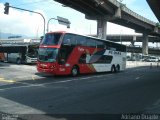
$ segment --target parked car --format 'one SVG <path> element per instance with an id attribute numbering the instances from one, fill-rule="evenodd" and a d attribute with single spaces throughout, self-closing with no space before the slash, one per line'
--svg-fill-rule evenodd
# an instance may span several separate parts
<path id="1" fill-rule="evenodd" d="M 149 62 L 158 62 L 160 60 L 156 57 L 150 57 L 146 60 Z"/>

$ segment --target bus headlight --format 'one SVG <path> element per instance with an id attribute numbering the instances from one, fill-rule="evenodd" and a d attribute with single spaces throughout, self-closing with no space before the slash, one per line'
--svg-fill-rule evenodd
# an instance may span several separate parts
<path id="1" fill-rule="evenodd" d="M 29 60 L 30 60 L 30 57 L 27 56 L 26 59 Z"/>
<path id="2" fill-rule="evenodd" d="M 67 63 L 66 62 L 65 66 L 68 67 L 71 65 Z"/>
<path id="3" fill-rule="evenodd" d="M 54 65 L 53 65 L 49 68 L 54 69 L 57 67 Z"/>

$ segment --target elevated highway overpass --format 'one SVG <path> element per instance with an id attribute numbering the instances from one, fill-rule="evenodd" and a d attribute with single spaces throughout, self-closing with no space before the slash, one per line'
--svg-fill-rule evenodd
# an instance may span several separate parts
<path id="1" fill-rule="evenodd" d="M 97 20 L 97 35 L 100 37 L 105 39 L 106 37 L 106 33 L 107 21 L 128 27 L 134 29 L 135 29 L 135 31 L 143 33 L 143 46 L 142 53 L 144 54 L 148 54 L 148 35 L 160 36 L 160 28 L 156 26 L 156 23 L 145 18 L 140 15 L 136 14 L 136 13 L 129 9 L 123 4 L 115 0 L 54 0 L 56 1 L 63 4 L 64 5 L 72 8 L 85 14 L 86 18 L 88 19 Z"/>
<path id="2" fill-rule="evenodd" d="M 125 42 L 142 42 L 143 40 L 143 36 L 141 35 L 131 35 L 127 34 L 129 35 L 125 34 L 127 35 L 121 34 L 107 34 L 106 39 L 110 40 L 114 42 L 122 42 L 120 41 Z M 152 42 L 152 43 L 156 42 L 160 42 L 160 37 L 156 36 L 148 36 L 148 42 Z M 97 35 L 88 35 L 90 36 L 97 37 Z"/>
<path id="3" fill-rule="evenodd" d="M 160 0 L 147 0 L 148 3 L 155 15 L 159 21 L 160 23 Z"/>

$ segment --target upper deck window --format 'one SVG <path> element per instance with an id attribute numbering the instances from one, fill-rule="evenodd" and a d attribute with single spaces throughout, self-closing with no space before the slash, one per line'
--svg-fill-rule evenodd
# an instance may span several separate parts
<path id="1" fill-rule="evenodd" d="M 63 33 L 50 33 L 46 34 L 41 43 L 41 45 L 58 45 L 60 38 L 62 34 Z"/>

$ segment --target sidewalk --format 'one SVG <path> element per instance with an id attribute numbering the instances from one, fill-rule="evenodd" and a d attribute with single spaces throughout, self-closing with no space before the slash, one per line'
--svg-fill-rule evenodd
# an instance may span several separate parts
<path id="1" fill-rule="evenodd" d="M 147 66 L 154 67 L 152 66 L 156 67 L 160 67 L 160 62 L 148 62 L 134 61 L 127 61 L 126 64 L 126 68 L 131 68 L 136 67 Z"/>

